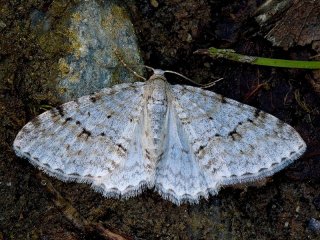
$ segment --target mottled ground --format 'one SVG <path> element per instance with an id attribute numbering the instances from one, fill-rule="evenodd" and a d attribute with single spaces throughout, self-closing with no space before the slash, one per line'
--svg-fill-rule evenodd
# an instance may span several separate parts
<path id="1" fill-rule="evenodd" d="M 274 47 L 264 37 L 280 18 L 276 17 L 262 28 L 254 20 L 254 15 L 261 1 L 248 0 L 240 1 L 181 0 L 159 1 L 157 8 L 155 1 L 139 0 L 127 3 L 128 10 L 131 14 L 145 63 L 154 67 L 177 71 L 201 83 L 207 83 L 219 78 L 224 78 L 212 90 L 270 113 L 293 126 L 307 142 L 308 150 L 303 157 L 276 175 L 258 184 L 225 188 L 218 195 L 195 205 L 183 205 L 179 207 L 163 199 L 150 189 L 138 197 L 127 200 L 105 199 L 85 184 L 65 183 L 53 178 L 45 178 L 25 160 L 15 157 L 11 147 L 14 137 L 21 127 L 34 116 L 43 111 L 46 105 L 54 105 L 58 102 L 42 83 L 55 77 L 54 61 L 64 54 L 58 38 L 43 42 L 35 41 L 39 36 L 30 26 L 30 13 L 35 9 L 55 12 L 55 20 L 59 22 L 69 5 L 61 1 L 28 0 L 24 1 L 0 1 L 0 206 L 0 239 L 104 239 L 96 224 L 89 230 L 76 223 L 79 219 L 87 224 L 99 223 L 100 228 L 108 229 L 128 239 L 320 239 L 320 234 L 307 228 L 311 217 L 320 220 L 320 101 L 318 83 L 320 74 L 315 71 L 259 67 L 222 60 L 216 60 L 193 54 L 194 50 L 211 47 L 232 48 L 241 53 L 269 57 L 293 59 L 307 59 L 320 53 L 316 45 L 311 43 L 301 46 L 294 43 L 286 50 L 281 47 Z M 184 79 L 169 76 L 171 83 L 186 83 Z M 303 3 L 296 11 L 305 11 Z M 293 27 L 282 34 L 288 35 L 288 31 L 299 30 Z M 68 202 L 68 207 L 64 207 L 63 202 Z M 51 183 L 55 190 L 50 189 Z"/>

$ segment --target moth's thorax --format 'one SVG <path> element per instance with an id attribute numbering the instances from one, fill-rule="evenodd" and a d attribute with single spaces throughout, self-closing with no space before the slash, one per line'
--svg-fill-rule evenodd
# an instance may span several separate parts
<path id="1" fill-rule="evenodd" d="M 148 81 L 145 90 L 145 97 L 146 101 L 145 106 L 145 122 L 146 126 L 144 135 L 146 140 L 145 147 L 146 148 L 145 157 L 155 164 L 161 157 L 164 150 L 163 146 L 165 141 L 166 122 L 168 117 L 168 111 L 167 92 L 168 84 L 166 80 L 163 75 L 153 75 Z"/>

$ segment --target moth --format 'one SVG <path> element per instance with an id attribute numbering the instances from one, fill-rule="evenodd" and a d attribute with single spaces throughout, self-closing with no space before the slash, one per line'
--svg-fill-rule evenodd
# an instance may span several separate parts
<path id="1" fill-rule="evenodd" d="M 216 93 L 192 86 L 170 85 L 163 74 L 167 71 L 156 69 L 147 82 L 126 83 L 103 89 L 99 92 L 64 104 L 43 113 L 25 125 L 17 135 L 13 145 L 16 154 L 20 157 L 26 158 L 34 165 L 47 173 L 63 181 L 72 181 L 89 183 L 97 191 L 108 197 L 122 197 L 126 198 L 138 195 L 146 188 L 154 188 L 165 198 L 179 205 L 183 202 L 197 203 L 200 197 L 208 198 L 209 194 L 216 195 L 222 186 L 256 180 L 269 176 L 282 169 L 302 155 L 306 148 L 306 144 L 300 136 L 292 127 L 273 116 L 255 108 L 224 97 Z"/>

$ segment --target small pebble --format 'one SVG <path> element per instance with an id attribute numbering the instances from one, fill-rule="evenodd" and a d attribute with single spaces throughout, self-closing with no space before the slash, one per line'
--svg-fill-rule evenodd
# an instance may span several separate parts
<path id="1" fill-rule="evenodd" d="M 156 0 L 150 0 L 150 4 L 155 8 L 157 8 L 159 5 L 158 1 Z"/>
<path id="2" fill-rule="evenodd" d="M 0 19 L 0 29 L 4 29 L 7 25 L 2 21 Z"/>
<path id="3" fill-rule="evenodd" d="M 47 184 L 46 180 L 41 180 L 41 185 L 46 186 Z"/>
<path id="4" fill-rule="evenodd" d="M 210 63 L 206 62 L 203 64 L 206 68 L 210 68 Z"/>
<path id="5" fill-rule="evenodd" d="M 190 43 L 191 41 L 192 43 L 193 38 L 192 38 L 191 34 L 188 33 L 186 41 Z"/>
<path id="6" fill-rule="evenodd" d="M 316 233 L 320 233 L 320 221 L 316 219 L 312 218 L 311 218 L 308 224 L 308 229 Z"/>

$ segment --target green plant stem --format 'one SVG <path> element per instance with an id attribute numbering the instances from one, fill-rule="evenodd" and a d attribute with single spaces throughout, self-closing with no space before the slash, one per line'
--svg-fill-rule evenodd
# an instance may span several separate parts
<path id="1" fill-rule="evenodd" d="M 260 57 L 243 55 L 235 52 L 234 50 L 230 49 L 219 49 L 211 47 L 212 48 L 206 49 L 201 49 L 196 51 L 195 53 L 200 54 L 205 54 L 210 56 L 214 58 L 223 58 L 239 62 L 252 64 L 256 65 L 276 67 L 289 68 L 315 69 L 320 69 L 320 61 L 304 61 L 277 59 Z"/>

